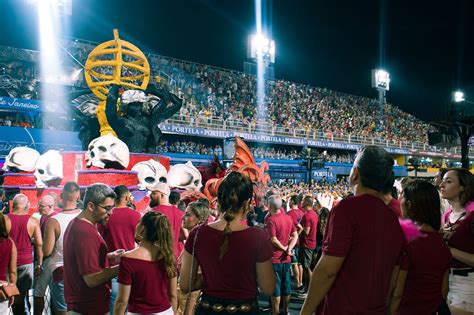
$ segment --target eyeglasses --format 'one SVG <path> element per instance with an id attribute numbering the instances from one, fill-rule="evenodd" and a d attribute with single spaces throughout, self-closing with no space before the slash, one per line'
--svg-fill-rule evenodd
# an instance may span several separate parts
<path id="1" fill-rule="evenodd" d="M 113 210 L 114 206 L 103 206 L 99 204 L 93 203 L 97 206 L 103 209 L 108 213 L 109 213 Z"/>

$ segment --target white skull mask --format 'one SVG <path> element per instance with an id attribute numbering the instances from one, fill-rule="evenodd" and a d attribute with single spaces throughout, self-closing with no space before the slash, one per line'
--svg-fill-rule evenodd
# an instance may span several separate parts
<path id="1" fill-rule="evenodd" d="M 58 186 L 63 178 L 63 159 L 61 155 L 58 151 L 54 150 L 49 150 L 38 158 L 36 162 L 36 169 L 34 174 L 36 178 L 36 185 L 38 188 L 42 188 L 50 186 Z"/>
<path id="2" fill-rule="evenodd" d="M 147 190 L 157 184 L 158 182 L 167 183 L 167 171 L 165 167 L 160 163 L 152 159 L 140 162 L 133 166 L 132 171 L 138 172 L 138 175 L 137 175 L 139 182 L 138 186 L 139 190 Z"/>
<path id="3" fill-rule="evenodd" d="M 170 187 L 182 188 L 182 189 L 198 191 L 202 188 L 202 176 L 198 169 L 193 165 L 191 161 L 189 161 L 185 164 L 177 164 L 170 167 L 170 171 L 168 173 L 168 182 Z"/>
<path id="4" fill-rule="evenodd" d="M 107 134 L 91 141 L 88 147 L 88 150 L 85 155 L 86 167 L 90 167 L 93 166 L 101 168 L 105 168 L 126 169 L 129 163 L 129 150 L 127 146 L 124 142 L 110 134 Z"/>
<path id="5" fill-rule="evenodd" d="M 6 158 L 4 163 L 3 170 L 7 171 L 22 172 L 33 172 L 35 169 L 35 165 L 37 160 L 40 155 L 38 151 L 27 147 L 16 147 L 11 150 Z"/>

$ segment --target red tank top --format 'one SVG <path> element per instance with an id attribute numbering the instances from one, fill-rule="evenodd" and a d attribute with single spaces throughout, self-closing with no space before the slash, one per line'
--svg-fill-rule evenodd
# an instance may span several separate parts
<path id="1" fill-rule="evenodd" d="M 11 227 L 10 236 L 15 243 L 17 249 L 18 255 L 17 262 L 17 266 L 27 265 L 33 263 L 32 247 L 31 240 L 28 232 L 27 225 L 30 215 L 22 215 L 8 214 L 11 221 Z"/>
<path id="2" fill-rule="evenodd" d="M 12 249 L 12 241 L 13 240 L 9 239 L 0 238 L 0 254 L 1 252 L 0 259 L 0 280 L 7 281 L 8 267 L 11 259 Z"/>

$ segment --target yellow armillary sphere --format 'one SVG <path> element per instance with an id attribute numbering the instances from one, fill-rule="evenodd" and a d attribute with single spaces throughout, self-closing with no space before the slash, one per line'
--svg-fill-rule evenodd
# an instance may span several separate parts
<path id="1" fill-rule="evenodd" d="M 85 65 L 85 78 L 88 85 L 92 92 L 101 100 L 97 110 L 97 115 L 101 128 L 100 130 L 101 136 L 110 133 L 117 136 L 108 123 L 105 114 L 105 101 L 111 84 L 118 84 L 129 89 L 137 89 L 146 90 L 150 77 L 150 67 L 147 59 L 143 53 L 139 48 L 132 44 L 119 38 L 118 30 L 114 28 L 114 39 L 98 45 L 89 55 Z"/>

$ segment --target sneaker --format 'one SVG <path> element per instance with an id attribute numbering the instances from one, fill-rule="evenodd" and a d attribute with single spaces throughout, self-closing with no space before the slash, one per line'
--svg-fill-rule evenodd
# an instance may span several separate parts
<path id="1" fill-rule="evenodd" d="M 302 284 L 301 286 L 294 289 L 294 292 L 299 293 L 303 293 L 305 292 L 305 288 Z"/>

